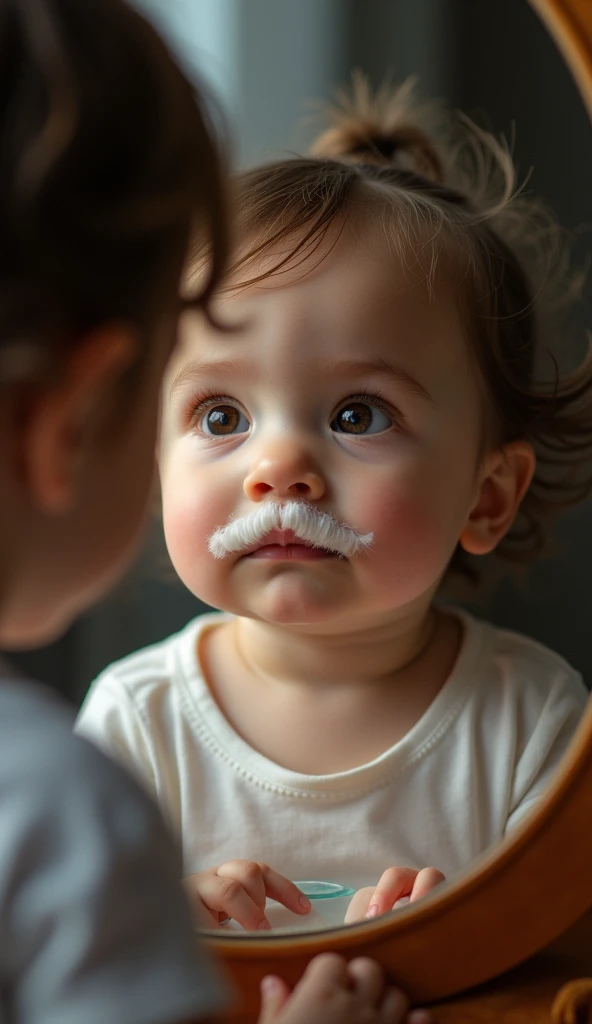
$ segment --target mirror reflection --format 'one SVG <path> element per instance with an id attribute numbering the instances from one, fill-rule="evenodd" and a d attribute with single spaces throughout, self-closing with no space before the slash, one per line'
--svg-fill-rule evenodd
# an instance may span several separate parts
<path id="1" fill-rule="evenodd" d="M 586 309 L 577 298 L 576 277 L 587 240 L 566 238 L 538 198 L 550 199 L 561 220 L 575 229 L 588 215 L 577 178 L 589 132 L 583 110 L 558 56 L 526 4 L 439 4 L 349 3 L 270 4 L 229 5 L 233 31 L 225 38 L 218 3 L 180 6 L 163 29 L 213 85 L 239 135 L 231 274 L 211 306 L 211 317 L 185 314 L 165 385 L 159 459 L 162 522 L 170 561 L 196 606 L 173 601 L 162 583 L 157 603 L 138 572 L 118 604 L 82 626 L 107 664 L 105 634 L 123 608 L 151 603 L 140 636 L 124 629 L 127 658 L 111 663 L 89 689 L 77 728 L 131 770 L 155 797 L 183 844 L 185 885 L 201 924 L 231 934 L 308 931 L 401 911 L 462 872 L 527 817 L 557 771 L 586 703 L 590 652 L 581 644 L 586 585 L 574 569 L 587 555 L 592 432 L 592 367 L 586 359 Z M 330 100 L 335 86 L 346 83 L 348 93 L 314 123 L 297 124 L 306 98 Z M 554 90 L 554 113 L 537 138 L 533 125 L 542 87 Z M 208 259 L 197 249 L 185 288 L 199 288 Z M 470 125 L 446 112 L 459 102 L 473 119 Z M 492 33 L 499 41 L 493 78 L 488 74 Z M 276 151 L 283 145 L 304 153 L 302 160 Z M 502 141 L 516 123 L 516 148 Z M 516 584 L 515 564 L 529 567 Z M 271 63 L 254 61 L 262 46 Z"/>

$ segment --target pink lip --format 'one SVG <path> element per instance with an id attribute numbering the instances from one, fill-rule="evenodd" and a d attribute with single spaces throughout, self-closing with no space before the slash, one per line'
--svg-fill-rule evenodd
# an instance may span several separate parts
<path id="1" fill-rule="evenodd" d="M 256 548 L 243 556 L 256 559 L 279 560 L 288 560 L 311 561 L 339 557 L 335 553 L 311 546 L 297 538 L 292 530 L 276 530 L 271 531 L 261 540 Z"/>

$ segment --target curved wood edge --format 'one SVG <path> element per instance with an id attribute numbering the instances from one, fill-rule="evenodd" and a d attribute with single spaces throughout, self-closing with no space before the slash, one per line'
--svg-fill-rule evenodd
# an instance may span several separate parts
<path id="1" fill-rule="evenodd" d="M 418 906 L 360 926 L 286 937 L 252 938 L 207 936 L 210 946 L 224 961 L 244 1001 L 245 1009 L 235 1019 L 246 1022 L 256 1019 L 260 979 L 267 973 L 280 973 L 291 985 L 297 981 L 311 957 L 330 948 L 349 958 L 368 954 L 378 960 L 416 1003 L 435 1001 L 494 977 L 537 951 L 568 928 L 592 903 L 592 840 L 581 824 L 592 821 L 592 704 L 591 700 L 560 772 L 542 804 L 505 842 L 491 851 L 458 880 Z"/>
<path id="2" fill-rule="evenodd" d="M 571 981 L 564 985 L 557 994 L 551 1009 L 551 1018 L 552 1024 L 573 1024 L 578 1021 L 589 1021 L 592 1017 L 592 978 L 585 978 Z"/>
<path id="3" fill-rule="evenodd" d="M 260 979 L 267 973 L 280 973 L 290 985 L 299 979 L 312 955 L 331 948 L 349 958 L 367 954 L 377 959 L 417 1004 L 439 1000 L 494 977 L 536 952 L 568 928 L 592 903 L 592 838 L 589 829 L 592 818 L 592 698 L 558 776 L 539 808 L 503 843 L 479 861 L 466 875 L 416 907 L 355 927 L 280 938 L 207 937 L 209 945 L 224 960 L 241 996 L 241 1007 L 232 1019 L 247 1024 L 257 1019 Z M 592 119 L 592 0 L 528 0 L 547 26 L 571 69 Z"/>
<path id="4" fill-rule="evenodd" d="M 590 117 L 592 120 L 592 0 L 528 0 L 548 29 L 570 69 L 579 88 Z"/>

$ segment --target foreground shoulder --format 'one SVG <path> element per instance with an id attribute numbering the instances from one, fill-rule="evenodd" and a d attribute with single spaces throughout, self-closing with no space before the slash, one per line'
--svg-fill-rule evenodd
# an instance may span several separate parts
<path id="1" fill-rule="evenodd" d="M 0 944 L 4 979 L 11 997 L 28 1020 L 83 1021 L 127 1020 L 132 1024 L 197 1016 L 220 1004 L 220 985 L 211 964 L 198 959 L 186 902 L 180 887 L 181 860 L 156 807 L 127 774 L 86 741 L 73 735 L 71 710 L 41 689 L 21 682 L 18 689 L 0 686 Z"/>
<path id="2" fill-rule="evenodd" d="M 74 710 L 43 687 L 19 681 L 14 687 L 0 686 L 0 823 L 0 831 L 25 841 L 27 833 L 40 832 L 47 826 L 56 836 L 61 827 L 64 831 L 82 829 L 86 823 L 95 834 L 104 828 L 114 842 L 121 840 L 124 846 L 132 835 L 139 850 L 145 842 L 165 835 L 159 812 L 128 775 L 86 740 L 72 734 Z"/>

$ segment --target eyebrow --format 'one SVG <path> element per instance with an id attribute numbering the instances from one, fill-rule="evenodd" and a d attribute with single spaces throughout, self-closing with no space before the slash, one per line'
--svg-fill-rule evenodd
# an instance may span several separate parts
<path id="1" fill-rule="evenodd" d="M 244 379 L 250 372 L 247 362 L 243 360 L 233 360 L 203 361 L 191 360 L 183 365 L 174 377 L 170 387 L 169 394 L 170 398 L 187 383 L 197 381 L 202 377 L 236 375 Z"/>
<path id="2" fill-rule="evenodd" d="M 333 372 L 342 373 L 348 376 L 361 376 L 370 374 L 381 376 L 403 388 L 410 394 L 432 403 L 434 399 L 425 387 L 410 373 L 400 365 L 391 363 L 378 356 L 377 358 L 360 361 L 349 361 L 343 362 L 331 368 Z"/>
<path id="3" fill-rule="evenodd" d="M 326 372 L 329 376 L 335 373 L 345 376 L 362 376 L 370 374 L 382 377 L 404 389 L 411 395 L 432 403 L 434 399 L 424 386 L 411 374 L 401 366 L 378 358 L 359 361 L 345 361 L 335 365 L 327 366 Z M 246 360 L 196 361 L 192 360 L 182 366 L 172 381 L 169 393 L 170 398 L 188 382 L 194 382 L 205 376 L 226 376 L 231 374 L 245 379 L 253 374 Z"/>

